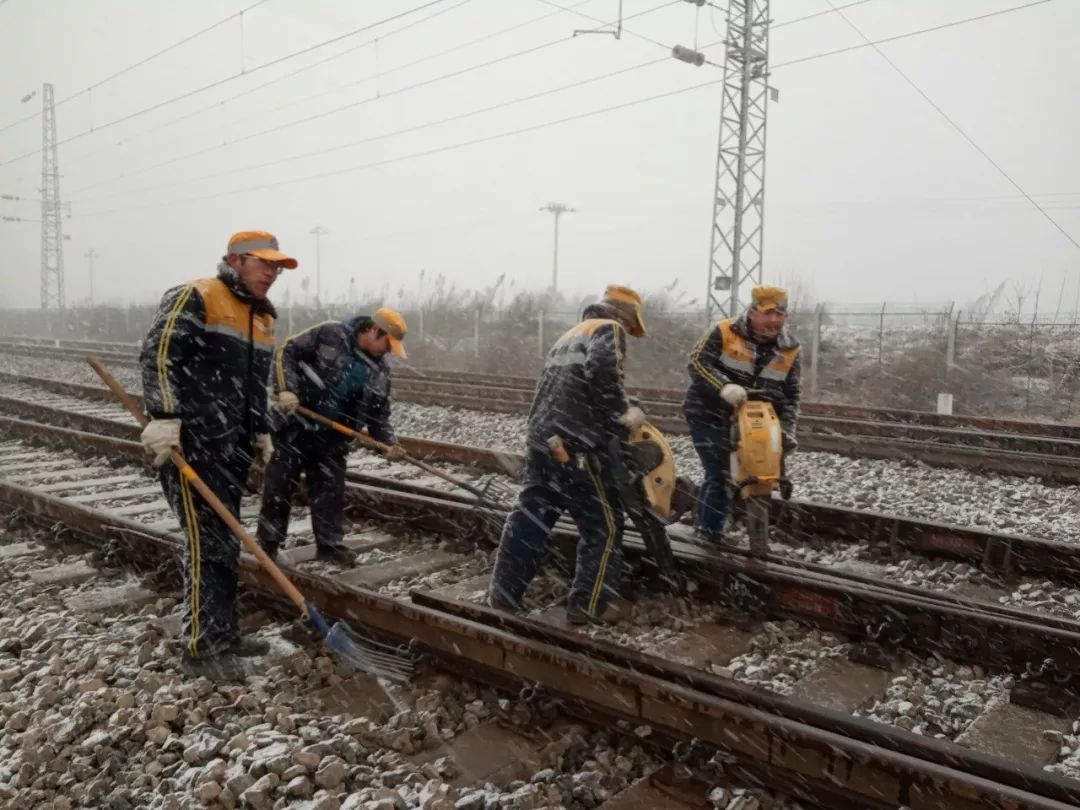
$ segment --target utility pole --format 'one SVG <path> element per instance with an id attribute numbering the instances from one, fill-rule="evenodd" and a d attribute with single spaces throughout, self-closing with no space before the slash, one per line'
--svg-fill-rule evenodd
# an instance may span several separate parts
<path id="1" fill-rule="evenodd" d="M 92 246 L 84 256 L 88 261 L 89 283 L 89 303 L 92 308 L 94 304 L 94 259 L 100 256 Z"/>
<path id="2" fill-rule="evenodd" d="M 766 117 L 769 94 L 775 92 L 768 85 L 769 0 L 728 0 L 727 32 L 710 248 L 706 302 L 708 321 L 712 321 L 714 307 L 734 318 L 742 310 L 748 287 L 761 283 L 764 215 Z"/>
<path id="3" fill-rule="evenodd" d="M 559 234 L 559 222 L 561 214 L 575 212 L 576 209 L 567 206 L 561 203 L 551 202 L 542 207 L 538 210 L 552 213 L 554 217 L 554 240 L 551 291 L 556 293 L 558 278 L 558 256 Z"/>
<path id="4" fill-rule="evenodd" d="M 57 142 L 53 85 L 47 82 L 43 85 L 42 140 L 41 225 L 41 309 L 64 309 L 65 302 L 62 219 L 61 215 L 60 178 L 58 166 Z"/>
<path id="5" fill-rule="evenodd" d="M 330 233 L 320 225 L 317 225 L 309 232 L 315 236 L 316 242 L 316 273 L 315 296 L 315 303 L 316 309 L 321 309 L 321 236 Z"/>

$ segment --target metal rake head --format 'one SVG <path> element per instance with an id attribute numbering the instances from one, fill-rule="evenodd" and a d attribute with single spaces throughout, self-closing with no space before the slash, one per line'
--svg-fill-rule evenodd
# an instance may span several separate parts
<path id="1" fill-rule="evenodd" d="M 478 536 L 491 539 L 497 542 L 507 515 L 512 508 L 517 496 L 515 488 L 499 476 L 491 474 L 478 487 L 479 491 L 472 512 L 474 519 L 469 529 L 469 536 Z"/>
<path id="2" fill-rule="evenodd" d="M 350 670 L 365 672 L 379 678 L 394 682 L 406 682 L 413 676 L 416 666 L 416 658 L 406 646 L 395 646 L 381 642 L 358 633 L 341 620 L 333 625 L 326 637 L 326 644 L 336 655 L 340 663 Z"/>

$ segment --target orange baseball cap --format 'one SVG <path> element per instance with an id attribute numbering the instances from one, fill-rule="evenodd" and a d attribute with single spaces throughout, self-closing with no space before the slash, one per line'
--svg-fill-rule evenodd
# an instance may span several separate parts
<path id="1" fill-rule="evenodd" d="M 280 251 L 278 240 L 273 234 L 263 231 L 242 231 L 234 234 L 229 240 L 226 254 L 251 255 L 269 262 L 276 262 L 289 269 L 294 269 L 298 267 L 298 260 Z"/>
<path id="2" fill-rule="evenodd" d="M 407 333 L 407 325 L 403 316 L 397 311 L 387 308 L 380 308 L 374 313 L 372 320 L 377 327 L 387 333 L 391 350 L 393 354 L 403 359 L 407 357 L 402 341 Z"/>

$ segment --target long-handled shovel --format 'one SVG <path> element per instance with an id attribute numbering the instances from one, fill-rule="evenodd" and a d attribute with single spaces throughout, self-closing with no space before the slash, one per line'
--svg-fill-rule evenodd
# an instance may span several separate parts
<path id="1" fill-rule="evenodd" d="M 423 470 L 468 492 L 477 498 L 477 506 L 506 512 L 512 507 L 499 497 L 503 492 L 493 494 L 494 481 L 490 480 L 488 484 L 482 488 L 473 485 L 413 456 L 405 454 L 402 460 Z M 364 446 L 385 455 L 390 451 L 390 446 L 378 441 L 369 435 L 352 429 L 340 423 L 302 406 L 298 406 L 295 412 L 305 418 L 323 425 L 356 440 Z M 500 527 L 502 519 L 500 515 L 499 521 Z"/>
<path id="2" fill-rule="evenodd" d="M 304 597 L 251 535 L 190 466 L 181 451 L 174 445 L 170 458 L 181 474 L 195 489 L 267 572 L 286 595 L 324 638 L 326 647 L 336 654 L 347 666 L 393 680 L 405 680 L 411 673 L 410 663 L 399 656 L 375 649 L 371 641 L 358 638 L 348 625 L 339 621 L 331 627 L 316 605 Z M 144 427 L 149 421 L 140 407 L 96 357 L 88 357 L 87 362 L 129 411 L 139 424 Z"/>

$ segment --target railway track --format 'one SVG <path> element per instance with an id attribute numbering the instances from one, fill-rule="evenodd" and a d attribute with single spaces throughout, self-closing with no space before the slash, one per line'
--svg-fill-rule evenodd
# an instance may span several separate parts
<path id="1" fill-rule="evenodd" d="M 1080 484 L 1080 426 L 973 417 L 960 417 L 899 410 L 880 410 L 822 403 L 803 403 L 798 438 L 803 449 L 857 457 L 918 461 L 935 466 L 1026 476 L 1063 484 Z M 395 373 L 394 397 L 405 402 L 517 414 L 528 412 L 535 382 L 531 378 L 479 374 L 434 372 L 404 368 Z M 0 339 L 0 348 L 13 353 L 57 359 L 80 360 L 85 351 L 97 351 L 108 365 L 132 367 L 138 364 L 132 346 L 75 341 L 67 342 Z M 633 389 L 655 425 L 668 433 L 685 434 L 688 430 L 681 413 L 682 391 L 650 388 Z"/>
<path id="2" fill-rule="evenodd" d="M 1063 672 L 1075 667 L 1078 628 L 1070 622 L 993 608 L 925 591 L 917 594 L 797 566 L 779 554 L 762 567 L 730 554 L 718 563 L 687 547 L 679 550 L 684 562 L 706 574 L 699 586 L 699 600 L 738 606 L 749 623 L 741 628 L 691 614 L 689 632 L 673 632 L 652 655 L 570 633 L 558 623 L 558 610 L 540 600 L 538 621 L 491 613 L 467 600 L 484 589 L 483 553 L 426 548 L 421 554 L 392 554 L 393 540 L 358 536 L 349 541 L 371 556 L 362 568 L 333 578 L 312 562 L 302 513 L 288 561 L 303 574 L 304 582 L 334 612 L 393 638 L 419 638 L 427 653 L 484 678 L 536 681 L 591 716 L 631 718 L 683 737 L 689 728 L 700 741 L 720 743 L 744 778 L 819 785 L 823 775 L 835 794 L 820 806 L 1011 807 L 982 784 L 975 799 L 935 782 L 932 790 L 886 771 L 874 772 L 871 787 L 856 787 L 869 777 L 862 768 L 885 748 L 896 755 L 953 766 L 967 776 L 998 779 L 1001 762 L 950 744 L 931 742 L 848 716 L 892 686 L 893 674 L 837 655 L 826 655 L 793 684 L 792 692 L 810 701 L 765 694 L 714 674 L 736 665 L 761 636 L 754 631 L 766 618 L 789 616 L 838 632 L 850 639 L 877 641 L 879 655 L 895 644 L 1017 671 L 1044 664 L 1047 652 Z M 55 427 L 9 416 L 0 425 L 5 433 L 68 447 L 60 456 L 22 444 L 8 444 L 0 468 L 2 500 L 95 537 L 128 538 L 123 545 L 142 555 L 148 546 L 175 553 L 175 528 L 145 471 L 131 465 L 140 457 L 138 445 L 122 437 Z M 375 460 L 359 458 L 349 477 L 352 514 L 396 518 L 427 532 L 443 532 L 466 521 L 472 505 L 420 482 L 390 482 L 363 466 Z M 1069 722 L 1006 701 L 964 727 L 965 740 L 1036 765 L 1049 754 L 1042 731 L 1062 729 Z M 461 447 L 450 449 L 457 460 L 505 469 L 514 458 Z M 1019 804 L 1014 806 L 1069 806 L 1076 784 L 1054 780 L 1038 789 L 1062 804 Z M 902 611 L 916 626 L 898 636 L 899 623 L 884 632 L 866 632 L 879 617 Z M 70 447 L 129 460 L 119 468 L 76 462 Z M 267 589 L 269 582 L 246 561 L 244 577 L 249 584 Z M 1045 776 L 1031 767 L 1020 770 L 1025 791 Z M 842 762 L 841 793 L 854 791 L 842 805 L 834 775 Z M 805 730 L 826 748 L 801 747 Z M 441 448 L 414 442 L 413 448 L 438 457 Z M 1053 702 L 1065 698 L 1034 688 L 1034 697 Z M 122 424 L 107 415 L 88 413 L 79 418 Z M 965 652 L 965 639 L 984 639 L 985 645 Z M 1021 741 L 1021 752 L 1002 750 L 1007 741 Z M 573 543 L 573 533 L 559 531 L 560 543 Z M 627 546 L 640 552 L 640 543 L 630 536 Z M 684 666 L 672 668 L 665 660 L 684 660 Z"/>

